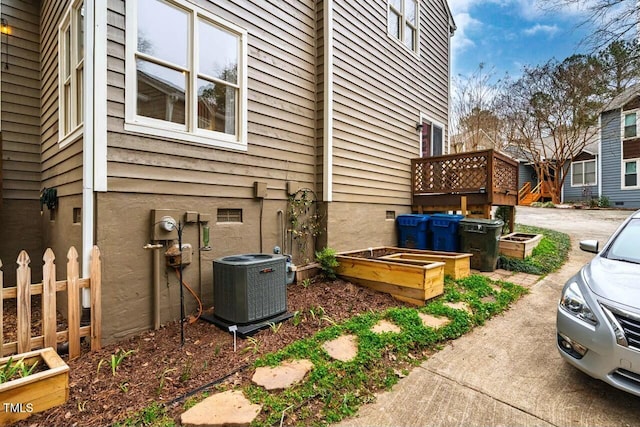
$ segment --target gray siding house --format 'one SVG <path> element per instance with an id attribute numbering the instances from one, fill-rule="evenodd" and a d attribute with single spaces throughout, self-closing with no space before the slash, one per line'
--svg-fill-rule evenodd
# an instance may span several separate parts
<path id="1" fill-rule="evenodd" d="M 640 131 L 639 127 L 640 113 L 640 86 L 635 86 L 620 94 L 601 115 L 601 155 L 600 159 L 601 181 L 600 194 L 607 197 L 613 207 L 634 208 L 640 208 L 640 181 L 638 175 L 640 168 Z"/>
<path id="2" fill-rule="evenodd" d="M 598 156 L 599 142 L 595 141 L 586 146 L 578 155 L 574 157 L 564 170 L 566 176 L 562 190 L 562 201 L 567 203 L 576 202 L 587 202 L 592 199 L 600 197 L 598 181 L 599 177 Z"/>
<path id="3" fill-rule="evenodd" d="M 563 202 L 576 202 L 587 201 L 592 198 L 606 197 L 612 207 L 640 209 L 640 183 L 638 176 L 640 165 L 640 131 L 639 127 L 640 113 L 640 86 L 635 86 L 626 90 L 611 101 L 600 115 L 600 124 L 599 141 L 590 144 L 578 155 L 573 160 L 567 169 L 568 175 L 563 188 Z"/>
<path id="4" fill-rule="evenodd" d="M 449 110 L 450 40 L 455 28 L 446 0 L 367 0 L 356 2 L 325 0 L 198 1 L 194 0 L 1 0 L 1 15 L 8 28 L 2 35 L 0 120 L 2 139 L 0 256 L 7 285 L 15 281 L 14 261 L 22 248 L 31 253 L 34 282 L 41 279 L 41 256 L 47 246 L 55 249 L 58 279 L 66 277 L 64 254 L 72 244 L 82 255 L 81 266 L 87 276 L 89 251 L 95 243 L 103 255 L 103 337 L 111 341 L 180 317 L 179 283 L 173 270 L 143 247 L 150 243 L 162 244 L 161 254 L 175 243 L 176 234 L 162 234 L 157 220 L 166 214 L 183 223 L 183 241 L 193 247 L 193 261 L 184 268 L 184 278 L 209 307 L 212 303 L 213 285 L 212 260 L 228 254 L 270 252 L 275 245 L 295 253 L 285 219 L 290 198 L 303 188 L 314 194 L 323 225 L 316 245 L 343 250 L 396 243 L 394 216 L 411 211 L 411 159 L 444 152 Z M 162 281 L 159 298 L 154 296 L 154 276 Z M 211 235 L 208 251 L 202 240 L 206 230 Z M 188 310 L 196 307 L 195 301 L 187 300 Z M 155 307 L 159 307 L 160 319 L 154 319 Z"/>

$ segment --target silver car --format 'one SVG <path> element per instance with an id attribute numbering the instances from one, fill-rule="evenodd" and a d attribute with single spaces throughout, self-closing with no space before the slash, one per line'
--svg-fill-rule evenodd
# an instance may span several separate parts
<path id="1" fill-rule="evenodd" d="M 582 371 L 615 387 L 640 397 L 640 210 L 628 217 L 599 252 L 596 240 L 580 241 L 580 249 L 598 254 L 564 285 L 557 311 L 557 343 L 560 354 L 570 363 Z"/>

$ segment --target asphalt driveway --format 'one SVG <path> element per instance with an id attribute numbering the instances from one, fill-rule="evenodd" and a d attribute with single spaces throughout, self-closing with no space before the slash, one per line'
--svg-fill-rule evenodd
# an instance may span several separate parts
<path id="1" fill-rule="evenodd" d="M 579 239 L 594 238 L 604 242 L 630 213 L 629 211 L 548 209 L 517 207 L 516 223 L 552 228 L 571 235 L 572 245 L 569 261 L 561 270 L 537 282 L 531 289 L 531 293 L 520 300 L 505 314 L 455 341 L 414 370 L 390 391 L 380 394 L 376 402 L 361 408 L 357 417 L 341 422 L 342 426 L 640 426 L 640 398 L 625 393 L 587 376 L 565 363 L 558 354 L 555 344 L 555 309 L 564 282 L 592 256 L 577 249 Z"/>

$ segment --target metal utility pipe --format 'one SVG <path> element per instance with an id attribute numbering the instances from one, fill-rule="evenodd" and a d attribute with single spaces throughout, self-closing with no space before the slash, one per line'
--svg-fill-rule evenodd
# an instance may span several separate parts
<path id="1" fill-rule="evenodd" d="M 280 209 L 277 213 L 279 219 L 279 223 L 278 225 L 280 229 L 279 231 L 280 233 L 280 241 L 281 239 L 280 245 L 282 249 L 282 253 L 289 253 L 286 249 L 286 243 L 285 224 L 284 211 Z"/>
<path id="2" fill-rule="evenodd" d="M 164 246 L 160 244 L 148 244 L 143 247 L 145 249 L 154 249 L 153 264 L 153 283 L 154 305 L 153 309 L 154 319 L 154 329 L 157 330 L 160 328 L 160 262 L 161 258 L 159 249 L 160 249 Z"/>

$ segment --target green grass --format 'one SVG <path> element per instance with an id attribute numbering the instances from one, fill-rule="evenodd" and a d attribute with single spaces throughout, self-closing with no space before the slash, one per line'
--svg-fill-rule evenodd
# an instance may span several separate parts
<path id="1" fill-rule="evenodd" d="M 533 249 L 532 255 L 523 260 L 500 255 L 498 262 L 499 267 L 507 270 L 539 275 L 545 275 L 558 269 L 566 262 L 570 246 L 570 240 L 568 235 L 563 233 L 547 229 L 532 226 L 516 225 L 516 231 L 525 233 L 540 234 L 544 235 L 537 247 Z"/>
<path id="2" fill-rule="evenodd" d="M 157 427 L 173 427 L 176 425 L 173 419 L 168 415 L 167 411 L 163 405 L 157 402 L 150 403 L 150 405 L 135 413 L 121 423 L 116 423 L 112 426 L 117 427 L 150 426 Z"/>
<path id="3" fill-rule="evenodd" d="M 407 372 L 407 368 L 420 363 L 449 340 L 459 337 L 493 316 L 507 309 L 511 303 L 527 292 L 524 288 L 504 282 L 493 282 L 484 276 L 475 275 L 456 281 L 447 278 L 443 295 L 421 308 L 399 307 L 389 309 L 383 312 L 370 312 L 356 316 L 342 323 L 327 328 L 306 339 L 298 341 L 277 352 L 265 356 L 255 361 L 255 366 L 274 366 L 285 360 L 305 358 L 313 361 L 314 367 L 304 382 L 288 390 L 270 392 L 255 385 L 243 386 L 244 394 L 253 402 L 264 405 L 261 414 L 252 425 L 259 426 L 278 425 L 284 411 L 287 424 L 306 425 L 324 425 L 336 422 L 355 413 L 361 405 L 373 400 L 375 392 L 391 388 L 399 379 L 398 372 Z M 322 344 L 343 334 L 352 334 L 358 337 L 358 353 L 355 359 L 349 362 L 334 361 L 322 350 Z M 418 316 L 419 311 L 449 318 L 451 322 L 442 328 L 436 329 L 424 327 Z M 370 331 L 371 327 L 381 319 L 390 320 L 401 328 L 401 332 L 377 334 Z M 447 307 L 444 303 L 463 301 L 473 307 L 473 314 Z M 482 303 L 482 297 L 493 296 L 494 302 Z M 499 292 L 490 287 L 492 283 L 501 287 Z"/>

